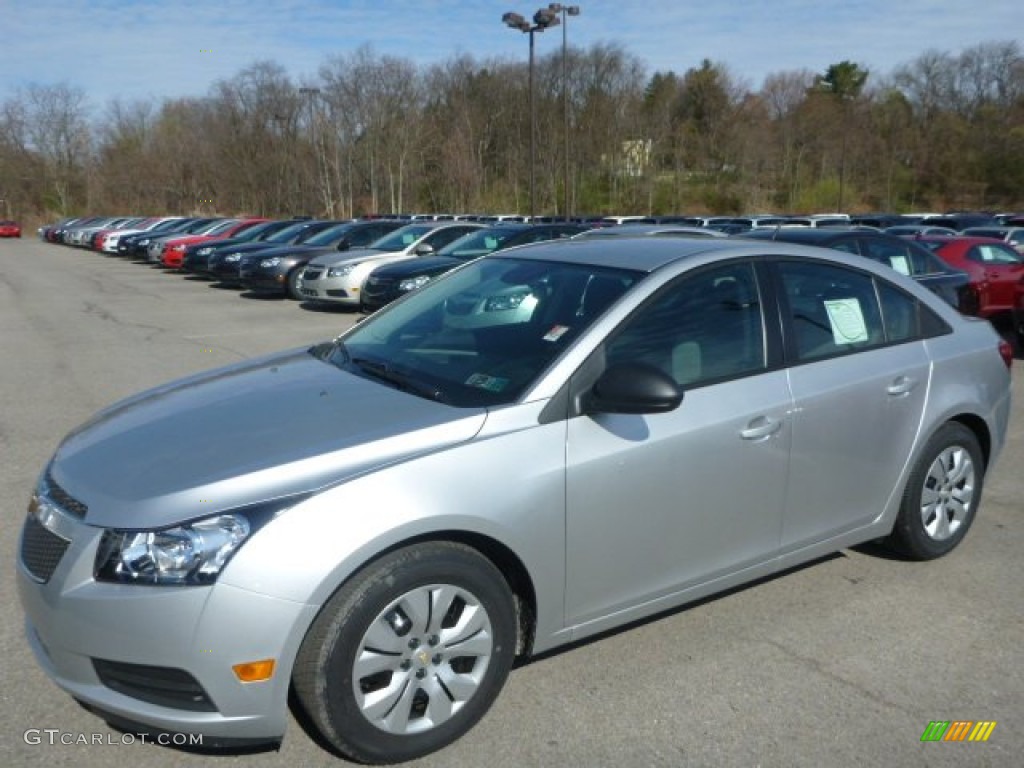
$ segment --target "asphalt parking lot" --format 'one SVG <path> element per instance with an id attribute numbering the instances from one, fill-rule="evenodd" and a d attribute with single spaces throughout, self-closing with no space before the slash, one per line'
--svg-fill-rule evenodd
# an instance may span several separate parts
<path id="1" fill-rule="evenodd" d="M 947 558 L 924 564 L 898 561 L 870 548 L 847 551 L 771 579 L 534 661 L 515 670 L 490 714 L 462 741 L 415 766 L 609 766 L 1019 766 L 1024 752 L 1024 402 L 1024 360 L 1017 359 L 1009 445 L 988 479 L 980 514 L 963 545 Z M 0 242 L 0 502 L 6 524 L 0 530 L 0 604 L 5 615 L 0 624 L 0 766 L 101 766 L 301 766 L 346 764 L 320 746 L 294 718 L 279 751 L 196 753 L 133 741 L 78 706 L 40 672 L 22 636 L 22 619 L 13 579 L 19 531 L 33 481 L 63 435 L 98 409 L 124 396 L 170 379 L 271 351 L 327 339 L 354 322 L 352 313 L 306 311 L 292 301 L 256 298 L 119 259 L 26 240 Z M 922 733 L 933 720 L 996 721 L 987 743 L 921 743 Z"/>

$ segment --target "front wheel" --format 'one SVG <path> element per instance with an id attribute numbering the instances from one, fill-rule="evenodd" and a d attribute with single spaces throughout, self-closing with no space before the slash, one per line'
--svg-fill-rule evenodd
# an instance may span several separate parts
<path id="1" fill-rule="evenodd" d="M 515 605 L 506 581 L 491 562 L 471 548 L 457 543 L 438 542 L 410 546 L 392 553 L 364 569 L 338 591 L 323 608 L 303 642 L 297 657 L 293 683 L 300 702 L 325 739 L 346 756 L 367 763 L 388 763 L 414 759 L 441 748 L 463 735 L 484 715 L 500 691 L 514 660 L 517 636 Z"/>
<path id="2" fill-rule="evenodd" d="M 951 422 L 944 425 L 929 441 L 910 474 L 893 531 L 889 542 L 899 552 L 915 560 L 929 560 L 945 555 L 956 547 L 964 537 L 974 519 L 982 493 L 984 466 L 981 449 L 974 433 L 962 424 Z"/>
<path id="3" fill-rule="evenodd" d="M 293 300 L 300 300 L 304 298 L 301 293 L 298 285 L 300 276 L 304 269 L 304 265 L 295 268 L 287 275 L 285 283 L 286 284 L 285 291 L 286 297 Z"/>

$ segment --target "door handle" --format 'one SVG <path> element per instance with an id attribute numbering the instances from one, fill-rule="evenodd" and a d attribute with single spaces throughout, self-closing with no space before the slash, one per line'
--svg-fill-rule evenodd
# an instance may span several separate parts
<path id="1" fill-rule="evenodd" d="M 763 416 L 754 419 L 750 422 L 747 427 L 740 431 L 741 438 L 745 440 L 762 440 L 769 437 L 780 429 L 782 425 L 782 421 Z"/>
<path id="2" fill-rule="evenodd" d="M 913 378 L 900 375 L 887 387 L 887 393 L 892 396 L 897 397 L 907 396 L 917 385 L 917 380 Z"/>

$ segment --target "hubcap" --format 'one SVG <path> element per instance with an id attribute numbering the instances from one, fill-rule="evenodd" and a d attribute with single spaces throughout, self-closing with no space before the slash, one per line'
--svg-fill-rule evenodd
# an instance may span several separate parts
<path id="1" fill-rule="evenodd" d="M 493 653 L 493 634 L 489 617 L 474 595 L 454 585 L 439 584 L 420 587 L 406 593 L 386 607 L 376 618 L 362 637 L 353 666 L 352 683 L 358 708 L 374 726 L 389 733 L 403 735 L 427 731 L 447 721 L 460 710 L 479 688 Z"/>
<path id="2" fill-rule="evenodd" d="M 943 541 L 955 535 L 972 510 L 975 486 L 975 469 L 969 452 L 960 446 L 950 446 L 942 451 L 933 462 L 925 479 L 921 499 L 921 518 L 926 534 L 935 541 Z"/>

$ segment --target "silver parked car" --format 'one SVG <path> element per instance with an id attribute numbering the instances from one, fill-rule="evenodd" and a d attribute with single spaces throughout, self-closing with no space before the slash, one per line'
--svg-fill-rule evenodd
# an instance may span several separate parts
<path id="1" fill-rule="evenodd" d="M 1011 351 L 986 322 L 966 318 L 908 278 L 860 256 L 772 241 L 641 237 L 566 241 L 525 246 L 474 260 L 390 305 L 335 340 L 194 376 L 117 403 L 67 436 L 41 474 L 21 535 L 17 578 L 30 646 L 54 682 L 103 717 L 135 729 L 204 735 L 204 745 L 281 740 L 285 731 L 289 688 L 328 743 L 357 760 L 376 763 L 408 760 L 445 746 L 478 722 L 497 695 L 514 662 L 868 540 L 883 538 L 910 559 L 935 559 L 959 544 L 978 512 L 985 476 L 1004 446 L 1009 411 Z M 262 418 L 282 400 L 290 403 L 289 420 Z"/>
<path id="2" fill-rule="evenodd" d="M 297 281 L 298 295 L 307 301 L 317 304 L 330 304 L 358 308 L 360 304 L 362 287 L 371 272 L 378 267 L 420 256 L 432 256 L 440 249 L 471 232 L 484 228 L 484 224 L 465 221 L 417 221 L 390 232 L 368 246 L 339 253 L 330 253 L 314 257 L 305 268 Z"/>

